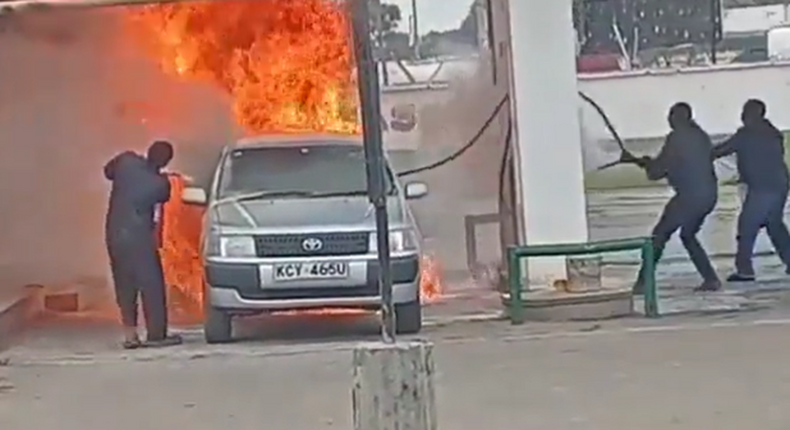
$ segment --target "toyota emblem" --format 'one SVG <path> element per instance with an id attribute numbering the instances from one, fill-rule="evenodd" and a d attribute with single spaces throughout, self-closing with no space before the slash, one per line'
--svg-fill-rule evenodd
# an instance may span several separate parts
<path id="1" fill-rule="evenodd" d="M 323 242 L 317 238 L 306 238 L 302 243 L 302 248 L 306 251 L 313 252 L 321 250 L 323 246 Z"/>

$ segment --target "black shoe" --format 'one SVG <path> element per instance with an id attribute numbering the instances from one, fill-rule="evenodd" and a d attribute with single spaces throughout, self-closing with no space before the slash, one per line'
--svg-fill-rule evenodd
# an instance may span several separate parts
<path id="1" fill-rule="evenodd" d="M 142 342 L 138 339 L 127 339 L 129 340 L 125 340 L 122 344 L 122 348 L 127 350 L 131 350 L 140 348 L 142 346 Z"/>
<path id="2" fill-rule="evenodd" d="M 164 347 L 180 345 L 183 343 L 182 337 L 178 335 L 170 335 L 163 338 L 150 338 L 145 341 L 142 345 L 142 347 L 151 348 Z"/>
<path id="3" fill-rule="evenodd" d="M 713 292 L 720 291 L 722 288 L 721 282 L 717 280 L 713 281 L 705 281 L 699 286 L 692 291 L 697 292 Z"/>
<path id="4" fill-rule="evenodd" d="M 753 275 L 746 275 L 737 273 L 733 273 L 727 277 L 727 282 L 754 282 L 755 280 L 755 276 Z"/>

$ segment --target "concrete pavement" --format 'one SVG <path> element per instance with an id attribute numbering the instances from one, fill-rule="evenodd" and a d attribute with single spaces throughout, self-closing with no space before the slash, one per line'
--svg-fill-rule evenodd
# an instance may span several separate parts
<path id="1" fill-rule="evenodd" d="M 588 217 L 591 240 L 600 240 L 648 235 L 672 192 L 666 187 L 637 188 L 593 191 L 587 193 Z M 428 240 L 429 248 L 437 254 L 444 267 L 451 272 L 466 272 L 463 215 L 494 213 L 496 209 L 496 193 L 491 193 L 487 198 L 460 200 L 454 197 L 428 196 L 424 202 L 415 203 L 415 209 L 422 229 Z M 716 210 L 707 219 L 700 234 L 700 239 L 721 271 L 725 273 L 731 268 L 735 245 L 735 223 L 740 205 L 734 186 L 722 186 Z M 500 260 L 498 227 L 493 224 L 480 226 L 477 240 L 479 256 L 482 264 Z M 689 272 L 693 270 L 679 240 L 676 236 L 669 242 L 660 269 L 666 269 L 672 264 L 669 272 Z M 758 266 L 773 269 L 779 266 L 778 258 L 768 254 L 773 249 L 764 233 L 757 240 Z M 605 260 L 610 263 L 622 264 L 637 264 L 638 252 L 605 255 Z M 790 221 L 790 207 L 787 207 L 785 219 Z"/>
<path id="2" fill-rule="evenodd" d="M 685 315 L 655 320 L 637 318 L 613 321 L 511 326 L 504 322 L 452 323 L 452 316 L 499 310 L 498 299 L 469 284 L 452 284 L 449 293 L 465 295 L 465 299 L 436 304 L 426 311 L 433 323 L 423 334 L 437 344 L 439 422 L 442 429 L 462 430 L 539 428 L 597 430 L 616 428 L 741 430 L 746 427 L 786 430 L 790 422 L 785 400 L 790 394 L 789 346 L 786 333 L 790 327 L 790 286 L 775 256 L 765 255 L 757 259 L 761 283 L 728 287 L 725 293 L 693 296 L 689 290 L 698 282 L 678 243 L 673 240 L 659 269 L 663 312 L 681 309 Z M 87 428 L 168 429 L 178 426 L 196 430 L 232 427 L 240 430 L 261 428 L 297 430 L 323 428 L 350 429 L 351 350 L 356 342 L 377 338 L 376 319 L 351 316 L 323 316 L 252 321 L 241 328 L 247 342 L 221 346 L 205 346 L 197 329 L 184 329 L 188 344 L 178 348 L 127 352 L 117 348 L 118 330 L 110 320 L 77 315 L 41 321 L 19 345 L 0 355 L 0 430 L 74 430 Z M 591 224 L 594 239 L 641 235 L 648 231 L 666 197 L 666 191 L 659 188 L 592 193 L 589 197 Z M 717 213 L 707 223 L 702 237 L 723 274 L 728 268 L 734 243 L 732 226 L 737 206 L 734 195 L 725 188 Z M 637 261 L 633 254 L 607 256 L 607 279 L 631 280 Z M 762 239 L 757 251 L 770 250 Z"/>
<path id="3" fill-rule="evenodd" d="M 700 280 L 678 238 L 673 236 L 657 269 L 663 310 L 667 313 L 753 309 L 773 306 L 786 307 L 790 301 L 790 281 L 765 234 L 760 234 L 757 241 L 755 262 L 759 283 L 726 285 L 723 293 L 700 295 L 692 294 L 691 290 L 699 284 Z M 664 187 L 652 187 L 588 192 L 588 214 L 591 240 L 602 240 L 648 235 L 672 191 Z M 429 211 L 421 213 L 425 231 L 442 265 L 456 277 L 467 276 L 465 256 L 461 250 L 465 249 L 462 235 L 463 221 L 458 213 L 470 214 L 485 213 L 494 203 L 479 200 L 462 206 L 446 204 L 433 206 L 449 209 L 440 214 Z M 735 226 L 739 205 L 735 188 L 731 186 L 722 186 L 716 210 L 706 221 L 699 236 L 710 255 L 717 270 L 723 279 L 732 269 L 735 247 Z M 604 286 L 621 287 L 632 283 L 638 270 L 639 260 L 638 252 L 604 254 Z M 450 282 L 447 286 L 448 295 L 462 294 L 476 296 L 464 303 L 465 308 L 491 311 L 499 306 L 498 301 L 483 297 L 488 293 L 483 286 L 468 282 Z M 478 239 L 478 251 L 482 263 L 490 263 L 499 259 L 498 229 L 496 225 L 482 226 Z M 455 303 L 437 306 L 450 309 Z M 637 303 L 636 310 L 641 311 L 641 304 Z"/>
<path id="4" fill-rule="evenodd" d="M 429 330 L 426 335 L 436 343 L 439 424 L 442 429 L 462 430 L 538 428 L 596 430 L 619 428 L 653 429 L 785 430 L 790 423 L 786 400 L 790 394 L 790 344 L 786 343 L 789 320 L 767 319 L 757 322 L 741 316 L 652 322 L 640 320 L 512 327 L 502 323 L 461 324 Z M 350 429 L 351 341 L 247 343 L 217 347 L 194 343 L 170 350 L 122 352 L 110 347 L 87 346 L 83 337 L 62 337 L 59 346 L 40 338 L 6 356 L 9 362 L 1 367 L 0 402 L 0 426 L 3 430 L 112 428 L 122 430 L 189 428 L 195 430 L 222 428 L 292 430 L 327 428 Z M 102 337 L 92 333 L 93 342 Z"/>
<path id="5" fill-rule="evenodd" d="M 729 311 L 771 308 L 786 308 L 790 302 L 790 278 L 784 272 L 784 268 L 765 234 L 761 233 L 757 240 L 754 263 L 759 282 L 754 283 L 725 285 L 725 292 L 701 295 L 690 292 L 692 288 L 699 284 L 700 280 L 677 235 L 670 240 L 663 257 L 657 268 L 657 274 L 662 302 L 662 313 L 679 313 L 701 311 Z M 588 193 L 588 213 L 593 240 L 640 236 L 648 233 L 671 193 L 670 189 L 658 187 L 638 189 L 614 190 Z M 721 187 L 719 200 L 716 210 L 707 219 L 699 236 L 722 279 L 732 272 L 735 247 L 735 225 L 740 204 L 737 198 L 735 187 Z M 631 282 L 634 278 L 639 262 L 638 252 L 604 255 L 604 271 L 611 283 Z M 636 310 L 641 309 L 641 304 L 637 303 Z"/>

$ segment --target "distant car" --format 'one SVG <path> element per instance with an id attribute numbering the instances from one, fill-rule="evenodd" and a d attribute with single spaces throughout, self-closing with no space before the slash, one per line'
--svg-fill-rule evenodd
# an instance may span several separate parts
<path id="1" fill-rule="evenodd" d="M 205 340 L 210 343 L 232 341 L 232 317 L 273 311 L 331 307 L 376 309 L 380 306 L 375 217 L 366 192 L 366 167 L 361 140 L 355 137 L 327 135 L 302 135 L 297 136 L 271 136 L 241 140 L 223 150 L 209 189 L 189 188 L 184 190 L 183 198 L 186 203 L 208 205 L 204 223 L 202 255 L 206 274 Z M 388 164 L 386 178 L 392 275 L 397 331 L 401 333 L 417 333 L 422 325 L 420 290 L 421 237 L 406 200 L 424 197 L 428 191 L 425 183 L 415 182 L 402 185 Z"/>
<path id="2" fill-rule="evenodd" d="M 733 58 L 732 63 L 752 63 L 765 62 L 769 61 L 769 57 L 767 49 L 763 48 L 755 48 L 753 49 L 748 49 L 743 51 Z"/>
<path id="3" fill-rule="evenodd" d="M 576 61 L 577 67 L 577 73 L 600 73 L 618 71 L 622 70 L 620 63 L 620 54 L 588 54 L 579 56 Z"/>

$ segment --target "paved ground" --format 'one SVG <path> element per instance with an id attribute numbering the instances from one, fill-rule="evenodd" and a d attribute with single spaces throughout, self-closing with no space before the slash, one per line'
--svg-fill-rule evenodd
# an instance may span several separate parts
<path id="1" fill-rule="evenodd" d="M 614 190 L 591 191 L 587 193 L 588 215 L 591 240 L 597 240 L 648 235 L 672 192 L 666 187 L 649 187 Z M 466 270 L 465 241 L 462 233 L 464 215 L 493 213 L 496 207 L 496 194 L 489 198 L 460 203 L 450 197 L 446 202 L 437 196 L 429 196 L 415 208 L 421 226 L 431 248 L 435 250 L 443 264 L 452 271 Z M 725 272 L 730 269 L 735 248 L 735 223 L 740 204 L 737 198 L 735 187 L 722 185 L 716 210 L 706 221 L 700 234 L 701 240 L 721 270 Z M 496 225 L 480 226 L 477 240 L 479 257 L 482 263 L 499 260 L 499 231 Z M 663 263 L 673 263 L 671 272 L 688 272 L 692 269 L 679 241 L 676 237 L 670 241 Z M 779 266 L 776 258 L 763 258 L 771 248 L 766 236 L 762 233 L 758 238 L 756 250 L 762 256 L 757 263 L 769 270 Z M 638 255 L 634 253 L 606 255 L 607 260 L 612 263 L 636 263 Z M 786 219 L 790 220 L 790 208 L 786 209 Z"/>
<path id="2" fill-rule="evenodd" d="M 790 304 L 790 281 L 764 233 L 758 237 L 755 264 L 759 279 L 759 283 L 744 285 L 727 285 L 725 293 L 709 294 L 704 296 L 694 295 L 690 291 L 701 282 L 676 236 L 670 241 L 657 271 L 664 310 L 671 313 L 701 310 L 728 310 L 761 308 L 775 306 L 784 307 Z M 656 187 L 588 192 L 588 215 L 592 240 L 612 239 L 647 235 L 671 193 L 667 188 Z M 739 206 L 734 187 L 721 187 L 719 202 L 715 211 L 706 222 L 699 236 L 723 279 L 731 270 L 735 247 L 735 222 Z M 434 240 L 442 263 L 456 273 L 465 272 L 465 262 L 463 237 L 457 233 L 463 229 L 463 220 L 455 213 L 447 212 L 441 217 L 429 211 L 425 213 L 424 229 Z M 485 287 L 468 281 L 448 283 L 449 295 L 461 295 L 465 298 L 437 306 L 433 312 L 444 315 L 462 312 L 495 312 L 500 304 L 488 296 Z M 638 252 L 604 255 L 604 281 L 607 286 L 620 287 L 632 283 L 639 265 Z M 498 258 L 497 226 L 483 228 L 478 242 L 481 259 L 486 263 Z M 482 201 L 477 205 L 470 204 L 461 208 L 460 213 L 485 213 L 488 206 Z"/>
<path id="3" fill-rule="evenodd" d="M 790 393 L 790 346 L 786 340 L 790 322 L 790 285 L 775 257 L 766 254 L 758 258 L 760 283 L 728 287 L 723 293 L 694 296 L 689 291 L 698 282 L 678 243 L 672 242 L 660 270 L 662 310 L 670 316 L 657 320 L 635 318 L 613 321 L 511 326 L 501 321 L 469 323 L 451 322 L 459 315 L 494 314 L 500 310 L 496 297 L 471 282 L 450 284 L 451 299 L 426 310 L 431 323 L 423 335 L 437 344 L 439 422 L 442 429 L 461 430 L 535 428 L 595 430 L 615 428 L 740 430 L 746 427 L 785 430 L 790 420 L 785 399 Z M 350 349 L 359 341 L 377 338 L 376 318 L 338 315 L 267 319 L 247 322 L 240 329 L 246 342 L 219 347 L 203 345 L 198 329 L 183 329 L 189 343 L 176 349 L 123 352 L 117 348 L 118 331 L 111 321 L 87 316 L 43 319 L 17 347 L 0 355 L 0 426 L 3 430 L 108 428 L 125 429 L 168 429 L 178 426 L 199 430 L 231 426 L 238 429 L 283 429 L 350 428 Z M 661 188 L 590 194 L 590 218 L 595 239 L 645 234 L 667 196 Z M 726 188 L 719 209 L 706 226 L 703 238 L 723 274 L 728 270 L 733 246 L 732 224 L 737 204 Z M 635 255 L 607 256 L 607 279 L 626 283 L 636 268 Z M 763 239 L 757 250 L 769 251 Z"/>
<path id="4" fill-rule="evenodd" d="M 458 430 L 538 428 L 597 430 L 615 428 L 740 430 L 747 428 L 786 430 L 790 418 L 786 400 L 790 394 L 790 344 L 786 343 L 789 320 L 764 320 L 756 324 L 743 316 L 651 322 L 643 320 L 512 327 L 502 323 L 461 324 L 428 330 L 427 336 L 437 344 L 439 420 L 440 428 Z M 354 343 L 334 340 L 290 342 L 274 341 L 215 347 L 195 343 L 167 351 L 139 351 L 129 355 L 95 343 L 91 348 L 67 336 L 68 328 L 61 326 L 59 347 L 40 339 L 9 353 L 7 362 L 0 370 L 0 427 L 5 430 L 111 428 L 122 430 L 189 428 L 194 430 L 222 428 L 304 430 L 322 428 L 350 429 L 350 350 Z M 100 330 L 93 333 L 93 340 L 101 338 Z"/>
<path id="5" fill-rule="evenodd" d="M 774 253 L 766 235 L 762 232 L 757 240 L 755 264 L 759 282 L 751 284 L 739 284 L 725 285 L 725 292 L 700 296 L 692 294 L 691 290 L 700 280 L 678 238 L 674 237 L 669 243 L 657 273 L 665 311 L 674 312 L 685 312 L 699 310 L 751 310 L 766 308 L 786 308 L 790 302 L 790 277 L 784 274 L 784 267 Z M 670 194 L 666 188 L 649 188 L 645 189 L 615 190 L 588 194 L 591 235 L 593 239 L 604 239 L 637 236 L 647 234 Z M 739 206 L 734 187 L 722 187 L 716 211 L 708 218 L 699 236 L 723 279 L 731 271 L 735 247 L 735 223 Z M 614 283 L 624 279 L 632 279 L 638 264 L 638 255 L 634 253 L 609 254 L 604 257 L 608 264 L 605 269 Z"/>

